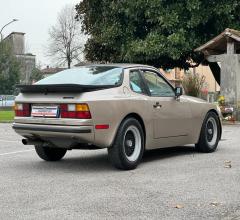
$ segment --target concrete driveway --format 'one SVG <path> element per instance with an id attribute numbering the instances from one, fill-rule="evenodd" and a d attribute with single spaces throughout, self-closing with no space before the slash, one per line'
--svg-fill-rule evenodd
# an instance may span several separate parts
<path id="1" fill-rule="evenodd" d="M 14 133 L 10 124 L 0 124 L 0 219 L 106 219 L 167 219 L 171 220 L 178 219 L 240 219 L 240 126 L 224 126 L 223 139 L 220 143 L 217 152 L 210 154 L 203 154 L 195 152 L 192 146 L 151 151 L 146 153 L 141 164 L 135 171 L 119 171 L 113 168 L 108 161 L 106 150 L 92 151 L 70 151 L 61 162 L 45 162 L 38 158 L 32 146 L 23 146 L 20 141 L 21 137 Z M 227 160 L 232 162 L 223 163 Z"/>

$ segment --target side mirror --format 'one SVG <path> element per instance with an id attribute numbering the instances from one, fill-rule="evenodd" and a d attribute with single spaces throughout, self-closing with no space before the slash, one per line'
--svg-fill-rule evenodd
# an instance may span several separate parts
<path id="1" fill-rule="evenodd" d="M 176 87 L 175 90 L 175 94 L 176 98 L 180 97 L 183 93 L 183 91 L 182 87 Z"/>

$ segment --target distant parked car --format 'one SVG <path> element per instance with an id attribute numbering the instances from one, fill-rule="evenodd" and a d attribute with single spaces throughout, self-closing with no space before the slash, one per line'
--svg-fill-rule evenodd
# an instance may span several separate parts
<path id="1" fill-rule="evenodd" d="M 40 158 L 47 161 L 56 161 L 61 159 L 65 154 L 67 150 L 78 149 L 96 149 L 107 148 L 110 160 L 115 167 L 122 169 L 133 169 L 139 164 L 145 150 L 165 147 L 180 146 L 187 144 L 195 144 L 197 150 L 204 152 L 212 152 L 216 150 L 222 131 L 220 117 L 220 110 L 214 105 L 197 98 L 182 95 L 181 87 L 174 88 L 158 70 L 150 66 L 126 64 L 110 64 L 108 65 L 92 65 L 63 71 L 41 80 L 34 85 L 25 85 L 19 86 L 21 92 L 16 99 L 15 111 L 16 115 L 13 127 L 15 131 L 24 137 L 23 144 L 35 146 L 36 151 Z"/>

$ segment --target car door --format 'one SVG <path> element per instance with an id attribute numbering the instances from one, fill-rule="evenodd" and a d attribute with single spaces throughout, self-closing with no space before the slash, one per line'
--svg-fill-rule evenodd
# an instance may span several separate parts
<path id="1" fill-rule="evenodd" d="M 142 69 L 141 72 L 145 83 L 149 93 L 149 103 L 152 107 L 152 111 L 153 119 L 152 123 L 153 127 L 154 135 L 153 135 L 155 139 L 162 138 L 170 138 L 172 137 L 176 139 L 176 137 L 188 136 L 190 130 L 191 122 L 191 111 L 188 103 L 184 101 L 181 97 L 176 100 L 174 88 L 156 71 L 148 69 Z"/>

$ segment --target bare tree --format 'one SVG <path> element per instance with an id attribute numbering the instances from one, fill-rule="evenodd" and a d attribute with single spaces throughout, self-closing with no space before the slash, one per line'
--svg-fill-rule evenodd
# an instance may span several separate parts
<path id="1" fill-rule="evenodd" d="M 67 5 L 59 12 L 57 20 L 57 24 L 51 27 L 49 31 L 50 41 L 48 48 L 48 55 L 56 59 L 61 65 L 67 63 L 68 68 L 71 68 L 71 63 L 75 60 L 79 61 L 83 53 L 83 49 L 85 37 L 81 31 L 81 21 L 77 21 L 75 18 L 76 14 L 74 5 Z"/>

